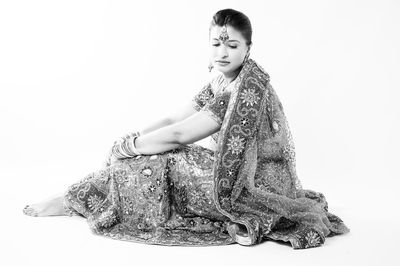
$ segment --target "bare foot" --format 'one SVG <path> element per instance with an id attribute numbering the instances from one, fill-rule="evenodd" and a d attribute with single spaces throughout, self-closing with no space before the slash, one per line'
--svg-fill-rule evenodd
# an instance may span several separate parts
<path id="1" fill-rule="evenodd" d="M 63 196 L 57 196 L 40 202 L 35 204 L 27 205 L 24 207 L 23 212 L 25 215 L 37 217 L 52 216 L 66 216 L 68 215 L 65 210 L 63 206 Z"/>

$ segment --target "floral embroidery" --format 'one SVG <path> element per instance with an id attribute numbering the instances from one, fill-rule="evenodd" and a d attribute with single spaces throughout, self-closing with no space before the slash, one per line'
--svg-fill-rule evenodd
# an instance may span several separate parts
<path id="1" fill-rule="evenodd" d="M 230 170 L 227 171 L 227 176 L 231 177 L 232 175 L 233 177 L 234 172 Z"/>
<path id="2" fill-rule="evenodd" d="M 233 136 L 227 141 L 229 141 L 228 146 L 228 150 L 232 152 L 234 154 L 240 154 L 240 153 L 244 148 L 244 139 L 240 138 L 240 136 Z"/>
<path id="3" fill-rule="evenodd" d="M 129 214 L 133 212 L 134 210 L 134 203 L 132 199 L 128 197 L 122 197 L 122 209 L 125 214 Z"/>
<path id="4" fill-rule="evenodd" d="M 154 185 L 150 185 L 149 187 L 149 191 L 152 192 L 153 192 L 157 189 L 156 188 Z"/>
<path id="5" fill-rule="evenodd" d="M 168 164 L 172 165 L 172 166 L 176 164 L 176 159 L 174 158 L 169 158 L 168 160 Z"/>
<path id="6" fill-rule="evenodd" d="M 189 225 L 192 227 L 194 227 L 196 224 L 195 220 L 191 219 L 189 222 Z"/>
<path id="7" fill-rule="evenodd" d="M 96 222 L 96 227 L 102 227 L 107 228 L 111 226 L 117 222 L 117 218 L 116 209 L 112 207 L 110 207 L 105 211 L 101 213 Z"/>
<path id="8" fill-rule="evenodd" d="M 306 236 L 305 238 L 307 241 L 306 248 L 311 247 L 315 247 L 319 245 L 320 243 L 320 237 L 317 233 L 313 231 L 309 231 Z"/>
<path id="9" fill-rule="evenodd" d="M 213 92 L 211 88 L 211 84 L 210 83 L 208 84 L 202 88 L 202 90 L 193 98 L 194 108 L 198 111 L 211 99 L 215 96 L 214 95 Z"/>
<path id="10" fill-rule="evenodd" d="M 126 170 L 115 170 L 113 174 L 115 178 L 115 181 L 119 184 L 123 184 L 123 183 L 128 181 L 128 178 Z"/>
<path id="11" fill-rule="evenodd" d="M 99 196 L 95 194 L 96 195 L 90 195 L 88 199 L 88 208 L 89 208 L 91 212 L 95 212 L 101 205 L 101 200 Z"/>
<path id="12" fill-rule="evenodd" d="M 207 102 L 209 99 L 213 97 L 213 93 L 212 92 L 209 88 L 205 90 L 199 95 L 199 100 L 203 102 Z"/>
<path id="13" fill-rule="evenodd" d="M 260 97 L 258 97 L 254 89 L 246 89 L 241 93 L 240 97 L 246 105 L 247 106 L 252 106 L 258 102 L 259 99 L 260 101 Z"/>

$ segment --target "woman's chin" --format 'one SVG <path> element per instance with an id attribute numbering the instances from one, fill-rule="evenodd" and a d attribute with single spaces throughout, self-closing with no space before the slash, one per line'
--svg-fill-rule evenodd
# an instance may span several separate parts
<path id="1" fill-rule="evenodd" d="M 231 72 L 230 67 L 229 69 L 225 67 L 216 67 L 216 70 L 224 74 Z"/>
<path id="2" fill-rule="evenodd" d="M 236 73 L 241 69 L 237 68 L 236 69 L 232 71 L 232 70 L 230 67 L 229 69 L 225 68 L 217 68 L 215 69 L 226 76 L 229 76 L 234 74 L 238 74 Z"/>

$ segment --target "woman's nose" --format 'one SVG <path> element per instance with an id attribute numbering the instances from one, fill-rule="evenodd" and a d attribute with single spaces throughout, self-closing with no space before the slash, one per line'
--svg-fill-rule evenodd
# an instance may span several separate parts
<path id="1" fill-rule="evenodd" d="M 225 58 L 228 57 L 228 53 L 227 49 L 225 45 L 220 45 L 218 50 L 218 54 L 221 58 Z"/>

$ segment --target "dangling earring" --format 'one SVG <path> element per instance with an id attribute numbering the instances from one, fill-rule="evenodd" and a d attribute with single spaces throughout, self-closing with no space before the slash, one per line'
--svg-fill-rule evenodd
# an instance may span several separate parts
<path id="1" fill-rule="evenodd" d="M 243 62 L 243 66 L 248 60 L 250 55 L 250 52 L 248 52 L 245 57 Z"/>
<path id="2" fill-rule="evenodd" d="M 209 67 L 208 65 L 209 72 L 211 72 L 213 68 L 213 65 L 210 61 Z"/>

